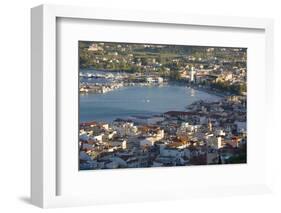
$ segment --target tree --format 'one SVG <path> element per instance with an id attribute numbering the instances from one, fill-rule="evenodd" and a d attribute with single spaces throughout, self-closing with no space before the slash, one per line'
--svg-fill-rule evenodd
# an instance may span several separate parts
<path id="1" fill-rule="evenodd" d="M 170 74 L 169 76 L 171 80 L 180 80 L 180 73 L 178 71 L 174 70 L 172 71 L 171 69 Z"/>

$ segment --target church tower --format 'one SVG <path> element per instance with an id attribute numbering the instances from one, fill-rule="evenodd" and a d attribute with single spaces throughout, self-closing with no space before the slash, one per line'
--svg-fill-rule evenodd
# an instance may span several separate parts
<path id="1" fill-rule="evenodd" d="M 211 132 L 212 132 L 212 124 L 210 119 L 208 119 L 208 131 Z"/>
<path id="2" fill-rule="evenodd" d="M 190 80 L 192 83 L 195 82 L 195 68 L 193 67 L 191 67 L 190 72 Z"/>

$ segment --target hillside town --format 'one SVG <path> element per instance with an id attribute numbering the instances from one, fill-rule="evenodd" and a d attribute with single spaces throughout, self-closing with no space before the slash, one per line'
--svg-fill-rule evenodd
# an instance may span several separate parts
<path id="1" fill-rule="evenodd" d="M 80 46 L 80 76 L 79 91 L 81 95 L 94 94 L 104 94 L 121 88 L 138 86 L 145 87 L 158 87 L 168 84 L 176 83 L 182 86 L 215 94 L 221 98 L 216 101 L 200 100 L 188 105 L 182 110 L 168 111 L 151 115 L 129 115 L 125 117 L 117 117 L 111 121 L 100 121 L 94 120 L 80 121 L 79 128 L 79 170 L 158 167 L 202 165 L 247 163 L 247 99 L 246 82 L 247 78 L 246 55 L 246 49 L 240 48 L 181 47 L 162 45 L 152 45 L 84 42 Z M 91 70 L 98 70 L 103 72 L 95 72 Z"/>
<path id="2" fill-rule="evenodd" d="M 161 115 L 137 117 L 133 117 L 129 120 L 116 119 L 113 123 L 108 123 L 86 122 L 80 123 L 79 145 L 80 153 L 80 169 L 101 169 L 151 167 L 164 166 L 202 165 L 211 164 L 240 163 L 246 163 L 246 99 L 238 96 L 231 96 L 221 100 L 220 102 L 210 103 L 201 101 L 193 104 L 189 107 L 189 111 L 169 111 Z"/>

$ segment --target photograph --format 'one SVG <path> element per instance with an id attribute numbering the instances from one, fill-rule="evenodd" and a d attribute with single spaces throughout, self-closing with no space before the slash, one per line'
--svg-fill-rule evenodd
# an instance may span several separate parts
<path id="1" fill-rule="evenodd" d="M 233 164 L 247 164 L 247 48 L 241 47 L 200 46 L 165 44 L 133 43 L 126 43 L 95 41 L 78 41 L 79 63 L 78 71 L 79 89 L 77 93 L 79 97 L 78 115 L 79 113 L 78 154 L 79 170 L 95 170 L 133 168 L 168 167 L 206 165 Z"/>

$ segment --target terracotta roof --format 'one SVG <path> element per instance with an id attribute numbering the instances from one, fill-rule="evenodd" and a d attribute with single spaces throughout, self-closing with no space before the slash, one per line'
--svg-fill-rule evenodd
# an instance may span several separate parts
<path id="1" fill-rule="evenodd" d="M 93 122 L 82 122 L 81 121 L 80 126 L 86 126 L 97 125 L 97 123 L 92 121 Z"/>

